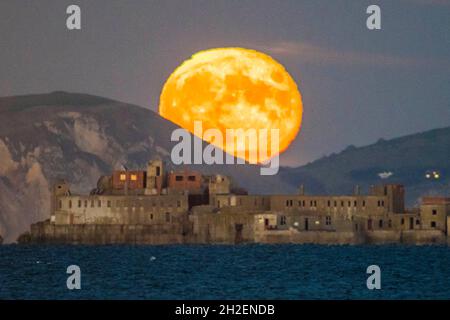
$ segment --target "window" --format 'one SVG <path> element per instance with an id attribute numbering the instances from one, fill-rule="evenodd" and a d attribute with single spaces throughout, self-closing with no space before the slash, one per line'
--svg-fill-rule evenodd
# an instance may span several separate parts
<path id="1" fill-rule="evenodd" d="M 73 201 L 69 200 L 69 208 L 72 208 L 72 202 Z"/>
<path id="2" fill-rule="evenodd" d="M 80 200 L 78 200 L 78 206 L 80 209 L 82 205 L 82 201 Z"/>
<path id="3" fill-rule="evenodd" d="M 290 206 L 289 205 L 289 200 L 286 200 L 286 207 Z"/>
<path id="4" fill-rule="evenodd" d="M 58 208 L 61 209 L 62 207 L 62 202 L 60 199 L 58 202 Z"/>
<path id="5" fill-rule="evenodd" d="M 137 181 L 137 175 L 135 174 L 131 174 L 131 178 L 130 176 L 131 181 Z"/>
<path id="6" fill-rule="evenodd" d="M 98 200 L 97 204 L 99 208 L 100 207 L 103 206 L 101 204 L 101 200 Z"/>
<path id="7" fill-rule="evenodd" d="M 86 199 L 84 202 L 84 207 L 86 208 L 88 206 L 88 202 Z"/>
<path id="8" fill-rule="evenodd" d="M 166 222 L 170 222 L 170 213 L 168 212 L 166 212 L 165 217 Z"/>
<path id="9" fill-rule="evenodd" d="M 305 207 L 305 203 L 306 203 L 304 199 L 302 202 L 302 206 Z"/>
<path id="10" fill-rule="evenodd" d="M 293 200 L 290 200 L 289 203 L 292 208 L 293 205 Z"/>
<path id="11" fill-rule="evenodd" d="M 341 201 L 341 207 L 345 206 L 344 205 L 344 201 Z"/>
<path id="12" fill-rule="evenodd" d="M 109 199 L 107 202 L 107 207 L 110 208 L 111 206 L 111 202 Z"/>
<path id="13" fill-rule="evenodd" d="M 436 223 L 437 222 L 433 221 L 432 220 L 431 225 L 432 228 L 436 228 Z"/>
<path id="14" fill-rule="evenodd" d="M 354 207 L 357 207 L 357 201 L 355 199 L 354 203 Z"/>
<path id="15" fill-rule="evenodd" d="M 432 215 L 437 215 L 437 210 L 435 209 L 432 210 Z"/>
<path id="16" fill-rule="evenodd" d="M 177 207 L 181 207 L 181 202 L 179 199 L 177 202 Z"/>
<path id="17" fill-rule="evenodd" d="M 383 220 L 379 220 L 379 228 L 383 228 Z"/>
<path id="18" fill-rule="evenodd" d="M 192 175 L 190 176 L 188 176 L 188 181 L 196 181 L 196 177 Z"/>
<path id="19" fill-rule="evenodd" d="M 120 174 L 120 181 L 125 181 L 126 179 L 126 174 Z"/>
<path id="20" fill-rule="evenodd" d="M 156 167 L 156 176 L 160 176 L 161 169 L 158 165 L 158 167 Z"/>
<path id="21" fill-rule="evenodd" d="M 153 220 L 153 214 L 151 214 L 150 217 L 151 220 Z"/>
<path id="22" fill-rule="evenodd" d="M 286 216 L 281 216 L 280 221 L 280 225 L 286 225 Z"/>
<path id="23" fill-rule="evenodd" d="M 329 208 L 331 206 L 331 202 L 332 201 L 328 200 L 327 205 Z"/>
<path id="24" fill-rule="evenodd" d="M 334 201 L 334 207 L 337 207 L 337 201 Z"/>
<path id="25" fill-rule="evenodd" d="M 401 225 L 404 225 L 405 221 L 403 217 L 401 220 Z"/>
<path id="26" fill-rule="evenodd" d="M 367 201 L 363 200 L 362 205 L 364 208 L 366 206 L 366 202 Z"/>
<path id="27" fill-rule="evenodd" d="M 312 207 L 313 205 L 313 201 L 311 201 L 313 200 L 309 201 L 309 206 Z"/>
<path id="28" fill-rule="evenodd" d="M 392 220 L 389 220 L 388 223 L 388 227 L 391 228 L 392 228 Z"/>
<path id="29" fill-rule="evenodd" d="M 327 225 L 331 225 L 331 216 L 326 216 L 326 219 L 325 224 Z"/>
<path id="30" fill-rule="evenodd" d="M 91 200 L 91 207 L 94 207 L 94 200 Z"/>
<path id="31" fill-rule="evenodd" d="M 348 201 L 348 207 L 351 207 L 351 201 Z"/>
<path id="32" fill-rule="evenodd" d="M 314 206 L 317 207 L 317 202 L 318 201 L 314 200 Z"/>
<path id="33" fill-rule="evenodd" d="M 418 218 L 416 221 L 416 225 L 420 225 L 420 220 Z"/>
<path id="34" fill-rule="evenodd" d="M 175 178 L 176 181 L 183 181 L 183 176 L 181 176 L 177 175 Z"/>

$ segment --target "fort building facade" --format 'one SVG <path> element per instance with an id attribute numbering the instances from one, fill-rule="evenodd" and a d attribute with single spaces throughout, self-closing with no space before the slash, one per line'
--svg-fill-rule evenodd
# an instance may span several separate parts
<path id="1" fill-rule="evenodd" d="M 382 243 L 447 243 L 450 223 L 450 197 L 424 197 L 419 208 L 407 210 L 404 203 L 405 191 L 402 185 L 392 184 L 371 187 L 367 194 L 361 194 L 359 186 L 349 195 L 306 195 L 304 186 L 300 186 L 298 194 L 284 195 L 248 195 L 245 191 L 234 186 L 230 178 L 222 175 L 206 175 L 186 169 L 179 171 L 166 171 L 162 160 L 153 160 L 148 163 L 146 170 L 116 170 L 109 176 L 100 177 L 96 187 L 87 195 L 76 195 L 71 193 L 68 183 L 59 180 L 54 187 L 51 202 L 51 210 L 49 219 L 31 226 L 28 241 L 51 243 L 88 243 L 97 244 L 120 243 L 155 244 L 216 243 L 230 244 L 239 243 L 310 243 L 333 244 Z"/>

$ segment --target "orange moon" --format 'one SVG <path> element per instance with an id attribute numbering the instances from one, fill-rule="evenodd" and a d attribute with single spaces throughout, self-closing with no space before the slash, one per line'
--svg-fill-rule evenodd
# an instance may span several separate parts
<path id="1" fill-rule="evenodd" d="M 266 54 L 253 50 L 241 48 L 218 48 L 198 52 L 184 62 L 170 75 L 163 88 L 160 98 L 159 111 L 160 115 L 194 134 L 194 121 L 201 121 L 203 130 L 212 129 L 218 129 L 225 138 L 227 129 L 268 129 L 269 140 L 267 148 L 269 157 L 264 158 L 258 157 L 258 162 L 262 162 L 285 150 L 295 138 L 301 128 L 303 106 L 300 93 L 295 82 L 282 65 Z M 270 129 L 279 129 L 279 150 L 270 150 Z M 224 140 L 224 151 L 237 157 L 236 150 L 229 150 Z M 246 161 L 251 148 L 257 148 L 257 146 L 247 146 L 246 155 Z M 209 143 L 216 144 L 213 138 Z"/>

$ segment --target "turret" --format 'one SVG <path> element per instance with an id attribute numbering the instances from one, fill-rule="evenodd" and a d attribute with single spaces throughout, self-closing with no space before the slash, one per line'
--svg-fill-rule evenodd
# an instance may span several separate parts
<path id="1" fill-rule="evenodd" d="M 153 160 L 149 161 L 147 168 L 146 179 L 146 185 L 145 194 L 150 195 L 161 194 L 163 186 L 164 180 L 163 164 L 162 160 Z"/>
<path id="2" fill-rule="evenodd" d="M 58 201 L 58 197 L 70 195 L 70 188 L 68 183 L 64 180 L 59 180 L 54 184 L 52 192 L 51 201 L 51 215 L 53 216 L 55 211 L 59 208 Z"/>

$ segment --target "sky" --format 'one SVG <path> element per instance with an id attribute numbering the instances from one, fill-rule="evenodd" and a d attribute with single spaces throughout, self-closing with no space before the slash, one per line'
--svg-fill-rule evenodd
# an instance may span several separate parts
<path id="1" fill-rule="evenodd" d="M 284 65 L 296 82 L 302 94 L 304 109 L 302 128 L 298 136 L 281 158 L 282 165 L 299 165 L 344 149 L 350 145 L 361 146 L 376 142 L 380 138 L 387 139 L 450 125 L 450 0 L 390 0 L 386 1 L 344 0 L 213 0 L 173 0 L 143 1 L 94 0 L 85 1 L 47 0 L 31 1 L 1 0 L 0 5 L 0 96 L 50 92 L 59 90 L 94 94 L 135 104 L 157 111 L 162 86 L 178 65 L 198 51 L 218 47 L 241 47 L 259 50 L 268 54 Z M 70 31 L 66 28 L 66 7 L 74 3 L 81 7 L 82 30 Z M 373 31 L 366 28 L 366 8 L 372 4 L 380 5 L 382 29 Z"/>

